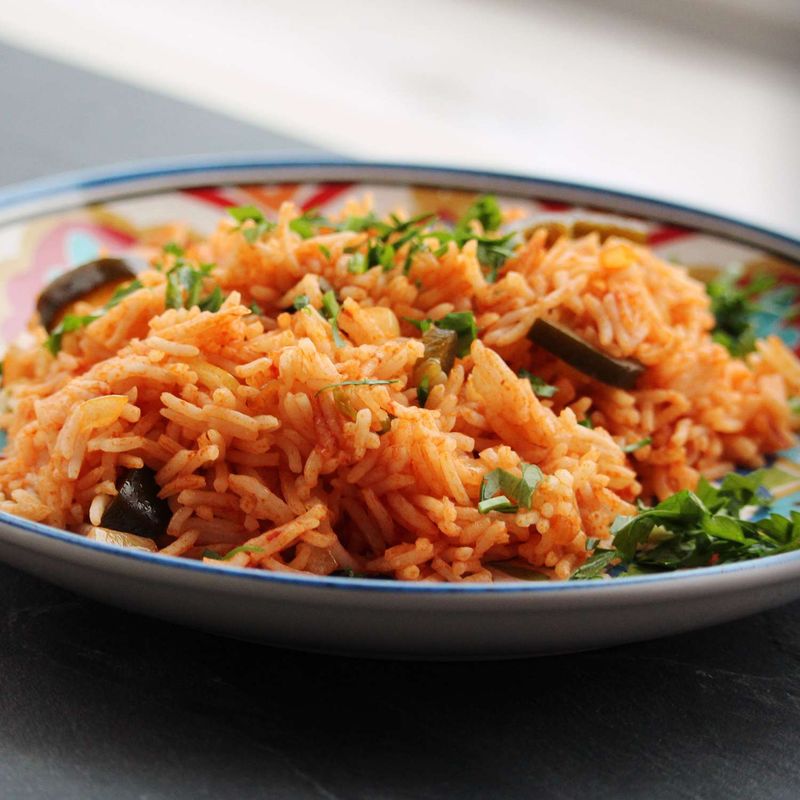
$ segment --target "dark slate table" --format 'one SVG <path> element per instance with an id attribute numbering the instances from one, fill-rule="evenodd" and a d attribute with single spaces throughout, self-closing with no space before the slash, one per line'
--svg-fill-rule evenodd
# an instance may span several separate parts
<path id="1" fill-rule="evenodd" d="M 508 798 L 798 798 L 800 789 L 800 603 L 702 632 L 594 653 L 500 663 L 395 663 L 306 655 L 222 639 L 126 613 L 88 601 L 0 565 L 0 798 L 57 798 L 63 800 L 186 798 Z M 83 166 L 144 157 L 216 151 L 308 152 L 309 148 L 231 119 L 0 45 L 0 183 Z"/>

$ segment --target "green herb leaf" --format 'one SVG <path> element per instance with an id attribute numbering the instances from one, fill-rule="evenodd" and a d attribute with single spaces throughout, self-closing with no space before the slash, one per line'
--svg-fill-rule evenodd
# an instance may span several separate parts
<path id="1" fill-rule="evenodd" d="M 433 324 L 432 320 L 428 319 L 419 320 L 407 317 L 403 317 L 404 320 L 418 329 L 424 334 Z"/>
<path id="2" fill-rule="evenodd" d="M 494 497 L 500 491 L 507 503 L 514 505 L 513 509 L 506 513 L 514 513 L 520 508 L 530 508 L 533 494 L 543 476 L 539 467 L 522 462 L 520 468 L 522 473 L 520 477 L 500 468 L 495 469 L 486 474 L 483 479 L 480 490 L 480 502 L 484 503 Z M 486 513 L 483 509 L 479 502 L 479 512 Z M 494 506 L 490 510 L 498 510 Z"/>
<path id="3" fill-rule="evenodd" d="M 335 228 L 332 223 L 319 213 L 318 209 L 313 209 L 303 213 L 302 215 L 292 220 L 289 224 L 290 229 L 305 239 L 318 235 L 320 226 Z"/>
<path id="4" fill-rule="evenodd" d="M 388 385 L 400 382 L 400 379 L 362 379 L 360 380 L 349 380 L 324 386 L 315 392 L 315 396 L 317 396 L 323 392 L 339 387 L 360 386 L 373 386 Z"/>
<path id="5" fill-rule="evenodd" d="M 458 335 L 457 348 L 457 356 L 464 357 L 469 353 L 472 342 L 477 338 L 477 325 L 473 314 L 470 310 L 463 312 L 453 312 L 434 322 L 436 326 L 442 329 L 455 331 Z"/>
<path id="6" fill-rule="evenodd" d="M 352 254 L 348 263 L 348 271 L 352 274 L 362 274 L 366 272 L 368 268 L 368 263 L 367 258 L 363 253 L 357 252 Z"/>
<path id="7" fill-rule="evenodd" d="M 310 301 L 308 296 L 304 294 L 300 294 L 295 297 L 293 301 L 292 306 L 297 312 L 309 305 Z"/>
<path id="8" fill-rule="evenodd" d="M 622 447 L 623 452 L 627 454 L 632 453 L 646 446 L 652 444 L 652 437 L 646 437 L 636 442 L 626 445 Z"/>
<path id="9" fill-rule="evenodd" d="M 243 545 L 234 548 L 224 555 L 225 556 L 221 559 L 227 561 L 231 559 L 236 555 L 240 553 L 261 553 L 265 552 L 264 548 L 253 545 Z"/>
<path id="10" fill-rule="evenodd" d="M 558 392 L 558 388 L 552 385 L 547 384 L 543 379 L 533 374 L 525 369 L 519 371 L 519 377 L 528 379 L 531 384 L 534 393 L 537 397 L 548 398 L 552 397 Z"/>
<path id="11" fill-rule="evenodd" d="M 117 305 L 126 297 L 144 287 L 139 279 L 135 279 L 130 282 L 117 288 L 104 306 L 105 310 L 109 310 Z"/>
<path id="12" fill-rule="evenodd" d="M 251 205 L 228 208 L 228 212 L 239 224 L 237 228 L 242 234 L 248 243 L 252 244 L 259 240 L 264 234 L 270 232 L 276 227 L 275 223 L 270 221 L 265 218 L 263 212 L 255 206 Z M 243 227 L 243 223 L 252 221 L 255 225 Z"/>
<path id="13" fill-rule="evenodd" d="M 756 334 L 755 319 L 762 310 L 760 304 L 754 297 L 773 287 L 776 281 L 772 276 L 762 275 L 755 277 L 744 285 L 740 285 L 741 270 L 734 269 L 709 282 L 706 288 L 711 300 L 711 309 L 717 322 L 711 336 L 715 341 L 726 347 L 733 356 L 742 357 L 755 349 Z"/>
<path id="14" fill-rule="evenodd" d="M 482 514 L 486 514 L 492 511 L 503 513 L 516 513 L 518 506 L 510 501 L 507 497 L 501 495 L 478 502 L 478 511 Z"/>
<path id="15" fill-rule="evenodd" d="M 594 424 L 591 418 L 588 416 L 583 419 L 577 422 L 577 424 L 583 427 L 590 429 L 594 429 Z"/>
<path id="16" fill-rule="evenodd" d="M 324 245 L 318 243 L 318 247 L 320 251 L 325 257 L 326 259 L 330 260 L 331 258 L 331 253 L 329 249 L 329 248 Z"/>
<path id="17" fill-rule="evenodd" d="M 257 316 L 264 316 L 264 312 L 260 305 L 256 301 L 252 301 L 249 306 L 251 313 Z"/>
<path id="18" fill-rule="evenodd" d="M 496 230 L 502 225 L 503 219 L 502 212 L 495 196 L 491 195 L 482 195 L 476 199 L 457 223 L 456 230 L 469 230 L 470 223 L 474 220 L 479 221 L 484 231 L 485 232 Z"/>
<path id="19" fill-rule="evenodd" d="M 570 577 L 571 580 L 589 580 L 602 578 L 606 573 L 607 568 L 617 556 L 615 550 L 599 550 L 589 557 Z"/>
<path id="20" fill-rule="evenodd" d="M 766 516 L 741 516 L 745 509 L 769 506 L 771 499 L 764 485 L 775 477 L 766 470 L 758 470 L 747 475 L 729 473 L 717 487 L 702 479 L 695 492 L 685 490 L 672 495 L 652 508 L 643 508 L 635 517 L 619 517 L 612 526 L 614 554 L 630 566 L 625 574 L 702 566 L 750 559 L 786 552 L 800 548 L 800 513 L 792 511 L 788 518 L 777 514 Z"/>
<path id="21" fill-rule="evenodd" d="M 183 257 L 185 253 L 184 249 L 180 246 L 173 242 L 165 244 L 162 249 L 164 253 L 173 255 L 177 257 Z"/>
<path id="22" fill-rule="evenodd" d="M 215 313 L 219 310 L 225 298 L 219 286 L 215 286 L 211 293 L 207 297 L 200 301 L 198 303 L 199 308 L 204 311 L 209 311 Z M 260 308 L 259 311 L 255 311 L 254 313 L 260 313 Z"/>
<path id="23" fill-rule="evenodd" d="M 344 347 L 345 343 L 340 333 L 338 323 L 338 318 L 341 311 L 341 308 L 332 290 L 325 292 L 322 298 L 322 313 L 329 321 L 331 325 L 334 342 L 337 347 Z"/>
<path id="24" fill-rule="evenodd" d="M 53 356 L 57 355 L 62 345 L 63 335 L 77 330 L 88 325 L 102 316 L 102 311 L 87 315 L 81 315 L 67 314 L 53 330 L 45 341 L 45 346 Z"/>
<path id="25" fill-rule="evenodd" d="M 87 315 L 78 315 L 70 314 L 65 316 L 62 320 L 53 330 L 45 341 L 45 346 L 54 357 L 61 350 L 63 335 L 78 330 L 103 316 L 104 313 L 117 305 L 126 297 L 143 287 L 143 285 L 137 278 L 117 288 L 101 310 Z"/>

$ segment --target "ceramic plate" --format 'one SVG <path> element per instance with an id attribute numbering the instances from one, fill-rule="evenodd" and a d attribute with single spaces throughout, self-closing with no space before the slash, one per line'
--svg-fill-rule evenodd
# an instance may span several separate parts
<path id="1" fill-rule="evenodd" d="M 800 598 L 800 552 L 753 561 L 681 572 L 613 580 L 559 583 L 524 581 L 504 574 L 492 585 L 408 584 L 382 580 L 307 577 L 233 569 L 145 553 L 123 550 L 0 513 L 0 559 L 77 592 L 131 610 L 233 636 L 304 649 L 401 657 L 464 658 L 504 657 L 593 648 L 665 635 L 728 620 Z M 751 271 L 774 273 L 781 286 L 798 282 L 795 262 L 800 261 L 800 242 L 729 219 L 659 201 L 596 188 L 516 176 L 436 168 L 332 162 L 278 163 L 247 159 L 218 159 L 142 166 L 63 177 L 0 191 L 0 338 L 7 342 L 25 326 L 39 289 L 61 271 L 103 253 L 119 254 L 134 248 L 143 230 L 180 219 L 202 234 L 210 232 L 227 206 L 254 203 L 271 210 L 288 198 L 303 208 L 335 212 L 350 196 L 371 192 L 378 212 L 403 207 L 410 213 L 436 211 L 446 218 L 455 219 L 479 192 L 490 192 L 525 209 L 526 221 L 595 218 L 640 228 L 659 255 L 688 265 L 698 277 L 707 278 L 734 261 Z M 760 319 L 761 333 L 776 332 L 796 348 L 799 330 L 781 324 L 781 292 Z M 800 478 L 796 452 L 780 457 L 788 482 L 780 491 L 783 510 L 797 501 Z"/>

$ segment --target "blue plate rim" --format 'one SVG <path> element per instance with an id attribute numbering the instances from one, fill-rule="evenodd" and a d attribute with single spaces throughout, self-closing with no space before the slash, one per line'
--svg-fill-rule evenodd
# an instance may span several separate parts
<path id="1" fill-rule="evenodd" d="M 495 171 L 397 162 L 380 162 L 335 158 L 280 158 L 238 154 L 229 156 L 196 156 L 142 161 L 63 173 L 0 188 L 0 211 L 61 195 L 149 179 L 165 178 L 244 169 L 294 168 L 298 169 L 331 168 L 396 172 L 415 172 L 431 179 L 440 176 L 515 182 L 541 193 L 548 188 L 577 192 L 684 213 L 697 219 L 732 226 L 748 234 L 773 240 L 780 254 L 791 259 L 797 258 L 793 250 L 800 252 L 800 239 L 741 220 L 679 203 L 595 185 Z M 800 551 L 741 562 L 630 578 L 589 581 L 555 581 L 549 582 L 514 580 L 492 583 L 417 583 L 378 579 L 309 576 L 213 565 L 141 551 L 129 550 L 83 538 L 75 534 L 0 511 L 0 521 L 11 528 L 34 533 L 49 540 L 119 558 L 202 574 L 224 575 L 231 579 L 263 581 L 302 586 L 311 589 L 332 589 L 380 592 L 488 594 L 574 592 L 601 589 L 605 592 L 637 586 L 671 583 L 694 583 L 698 580 L 717 578 L 735 573 L 770 569 L 800 561 Z M 35 216 L 38 212 L 32 209 L 22 216 Z M 735 238 L 727 234 L 714 233 L 724 238 Z"/>

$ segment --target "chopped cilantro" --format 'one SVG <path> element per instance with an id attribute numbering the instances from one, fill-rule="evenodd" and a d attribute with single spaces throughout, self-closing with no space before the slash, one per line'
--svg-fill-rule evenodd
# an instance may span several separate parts
<path id="1" fill-rule="evenodd" d="M 330 260 L 331 258 L 331 253 L 329 249 L 325 245 L 319 244 L 318 243 L 318 247 L 320 251 L 325 257 L 326 259 Z"/>
<path id="2" fill-rule="evenodd" d="M 204 299 L 199 301 L 198 305 L 201 310 L 216 313 L 220 308 L 225 298 L 219 286 L 215 286 L 211 293 Z M 260 313 L 259 310 L 253 313 Z"/>
<path id="3" fill-rule="evenodd" d="M 593 554 L 571 576 L 571 580 L 581 580 L 598 579 L 604 577 L 608 567 L 618 556 L 614 550 L 598 550 Z"/>
<path id="4" fill-rule="evenodd" d="M 295 297 L 292 304 L 294 310 L 298 311 L 308 306 L 310 301 L 308 296 L 304 294 L 300 294 Z"/>
<path id="5" fill-rule="evenodd" d="M 636 442 L 622 446 L 623 452 L 629 454 L 634 452 L 648 445 L 652 444 L 652 437 L 646 437 Z"/>
<path id="6" fill-rule="evenodd" d="M 164 253 L 173 255 L 177 257 L 183 257 L 185 253 L 184 248 L 173 242 L 170 242 L 162 247 Z"/>
<path id="7" fill-rule="evenodd" d="M 67 314 L 51 332 L 45 342 L 45 346 L 54 357 L 61 349 L 64 334 L 76 331 L 88 325 L 103 316 L 105 312 L 119 304 L 124 298 L 143 287 L 143 285 L 137 278 L 117 288 L 102 309 L 87 315 Z"/>
<path id="8" fill-rule="evenodd" d="M 329 290 L 322 296 L 322 314 L 329 320 L 332 330 L 334 342 L 337 347 L 345 347 L 345 342 L 341 336 L 338 324 L 338 318 L 341 311 L 341 308 L 334 294 L 333 290 Z"/>
<path id="9" fill-rule="evenodd" d="M 472 343 L 477 337 L 477 325 L 472 311 L 465 311 L 463 312 L 453 312 L 434 322 L 435 326 L 442 329 L 455 331 L 458 335 L 457 346 L 457 355 L 462 358 L 468 354 Z"/>
<path id="10" fill-rule="evenodd" d="M 712 334 L 713 339 L 727 348 L 733 356 L 742 357 L 755 349 L 756 334 L 755 319 L 762 310 L 756 297 L 774 286 L 775 280 L 772 276 L 761 275 L 750 280 L 742 286 L 740 282 L 740 270 L 734 269 L 709 282 L 706 288 L 711 300 L 711 309 L 716 321 Z"/>
<path id="11" fill-rule="evenodd" d="M 788 517 L 773 513 L 742 517 L 745 508 L 770 506 L 771 498 L 765 488 L 769 476 L 766 470 L 758 470 L 747 475 L 729 473 L 717 488 L 702 478 L 695 492 L 684 490 L 672 495 L 652 508 L 644 508 L 634 517 L 618 517 L 612 526 L 613 550 L 601 552 L 610 560 L 617 558 L 629 566 L 626 575 L 645 571 L 659 571 L 747 560 L 800 549 L 800 513 L 793 510 Z M 602 574 L 600 557 L 593 564 L 598 565 L 598 576 Z M 576 571 L 572 578 L 588 577 Z"/>
<path id="12" fill-rule="evenodd" d="M 558 388 L 552 385 L 548 384 L 541 378 L 533 374 L 525 369 L 519 371 L 519 377 L 528 379 L 536 396 L 544 398 L 548 398 L 552 397 L 558 392 Z"/>
<path id="13" fill-rule="evenodd" d="M 332 223 L 320 214 L 318 210 L 314 209 L 305 212 L 300 216 L 292 220 L 289 224 L 290 229 L 299 235 L 304 239 L 310 238 L 318 234 L 320 227 L 335 227 Z"/>
<path id="14" fill-rule="evenodd" d="M 222 560 L 226 561 L 231 559 L 236 555 L 240 553 L 264 553 L 264 548 L 253 545 L 243 545 L 234 548 L 227 553 L 225 555 Z"/>
<path id="15" fill-rule="evenodd" d="M 403 317 L 404 320 L 415 327 L 423 333 L 425 333 L 433 324 L 432 320 L 426 319 L 419 320 L 407 317 Z"/>
<path id="16" fill-rule="evenodd" d="M 539 467 L 522 462 L 520 466 L 522 473 L 520 477 L 500 468 L 495 469 L 486 474 L 483 479 L 480 490 L 480 501 L 477 508 L 481 513 L 487 513 L 487 510 L 499 510 L 503 513 L 514 513 L 520 508 L 530 508 L 533 493 L 543 477 Z M 494 496 L 500 491 L 504 504 L 493 503 L 489 501 L 500 499 Z"/>
<path id="17" fill-rule="evenodd" d="M 207 549 L 203 551 L 202 556 L 205 558 L 222 561 L 226 561 L 231 559 L 236 555 L 243 552 L 248 553 L 263 553 L 264 549 L 254 545 L 243 545 L 234 548 L 228 552 L 223 556 L 213 550 Z"/>
<path id="18" fill-rule="evenodd" d="M 260 305 L 256 301 L 252 301 L 249 306 L 251 313 L 257 316 L 263 316 L 264 312 Z"/>
<path id="19" fill-rule="evenodd" d="M 368 267 L 368 258 L 362 253 L 356 252 L 351 255 L 348 264 L 348 271 L 352 274 L 361 274 L 367 271 Z"/>
<path id="20" fill-rule="evenodd" d="M 259 240 L 264 234 L 270 232 L 276 227 L 275 223 L 270 221 L 265 218 L 263 212 L 255 206 L 251 205 L 228 208 L 228 212 L 239 224 L 237 228 L 242 234 L 248 243 L 252 244 Z M 255 222 L 254 226 L 249 226 L 243 227 L 244 223 L 249 221 Z"/>
<path id="21" fill-rule="evenodd" d="M 482 500 L 478 504 L 478 509 L 481 514 L 486 514 L 492 511 L 503 513 L 516 513 L 518 506 L 510 501 L 506 496 L 502 495 Z"/>
<path id="22" fill-rule="evenodd" d="M 579 425 L 588 429 L 594 429 L 594 424 L 592 420 L 589 416 L 587 416 L 578 422 L 578 426 Z"/>
<path id="23" fill-rule="evenodd" d="M 456 231 L 469 231 L 471 222 L 477 219 L 485 232 L 497 230 L 502 225 L 503 217 L 498 201 L 493 195 L 483 195 L 478 197 L 459 220 L 456 226 Z"/>

